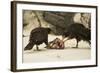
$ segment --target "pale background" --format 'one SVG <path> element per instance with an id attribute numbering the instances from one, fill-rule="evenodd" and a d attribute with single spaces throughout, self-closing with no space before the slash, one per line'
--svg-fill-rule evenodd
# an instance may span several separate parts
<path id="1" fill-rule="evenodd" d="M 14 73 L 10 71 L 10 7 L 11 9 L 10 5 L 10 1 L 12 0 L 0 0 L 0 73 Z M 99 73 L 100 71 L 100 65 L 98 67 L 86 68 L 69 69 L 57 70 L 52 70 L 44 71 L 26 72 L 27 73 L 56 73 L 54 72 L 59 73 L 88 73 L 86 72 L 95 73 Z M 57 3 L 61 3 L 74 4 L 79 4 L 86 5 L 84 4 L 89 5 L 98 5 L 100 7 L 99 3 L 100 4 L 99 0 L 30 0 L 30 1 L 45 2 L 50 2 L 54 3 L 53 2 Z M 99 54 L 97 55 L 100 55 L 100 50 L 98 47 L 98 52 Z M 100 39 L 98 38 L 98 41 L 100 41 Z M 98 20 L 100 19 L 98 16 Z M 100 37 L 100 33 L 99 35 L 98 33 L 99 36 L 97 36 Z M 100 13 L 100 9 L 99 12 L 97 13 Z M 99 60 L 100 61 L 100 58 L 99 56 Z M 100 14 L 97 15 L 100 16 Z M 100 23 L 99 21 L 98 25 Z M 100 27 L 100 25 L 97 26 Z M 100 29 L 98 30 L 99 32 L 100 30 Z M 99 62 L 99 65 L 100 63 L 100 62 Z"/>

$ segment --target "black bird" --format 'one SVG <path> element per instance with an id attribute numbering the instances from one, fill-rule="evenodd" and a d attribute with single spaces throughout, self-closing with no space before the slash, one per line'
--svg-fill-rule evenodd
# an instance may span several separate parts
<path id="1" fill-rule="evenodd" d="M 86 41 L 90 44 L 91 44 L 90 39 L 91 41 L 91 34 L 90 29 L 86 28 L 83 24 L 79 23 L 74 23 L 70 25 L 69 25 L 67 29 L 64 31 L 63 35 L 63 39 L 67 37 L 69 38 L 67 40 L 75 38 L 77 42 L 76 47 L 77 49 L 78 47 L 78 42 L 82 40 Z"/>
<path id="2" fill-rule="evenodd" d="M 31 50 L 34 45 L 36 45 L 37 50 L 39 50 L 38 45 L 43 44 L 41 43 L 46 43 L 44 44 L 48 45 L 48 34 L 50 33 L 51 29 L 49 28 L 38 27 L 38 28 L 33 29 L 30 34 L 29 43 L 27 45 L 24 49 L 25 50 Z"/>

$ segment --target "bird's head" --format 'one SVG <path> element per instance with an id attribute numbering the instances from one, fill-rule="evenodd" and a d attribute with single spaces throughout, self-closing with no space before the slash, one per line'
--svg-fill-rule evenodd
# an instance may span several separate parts
<path id="1" fill-rule="evenodd" d="M 46 28 L 48 32 L 49 35 L 51 33 L 51 29 L 50 28 Z"/>
<path id="2" fill-rule="evenodd" d="M 66 38 L 65 35 L 62 35 L 62 40 L 64 40 Z"/>
<path id="3" fill-rule="evenodd" d="M 67 31 L 64 31 L 62 34 L 62 40 L 65 40 L 66 38 L 67 36 L 68 38 L 69 34 Z"/>

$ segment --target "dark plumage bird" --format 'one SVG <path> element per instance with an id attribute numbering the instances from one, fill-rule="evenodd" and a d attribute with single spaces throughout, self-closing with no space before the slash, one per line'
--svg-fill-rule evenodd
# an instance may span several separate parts
<path id="1" fill-rule="evenodd" d="M 63 40 L 66 36 L 67 37 L 69 38 L 67 40 L 75 38 L 77 42 L 76 47 L 78 47 L 78 42 L 82 40 L 86 41 L 90 44 L 91 44 L 90 39 L 91 41 L 91 34 L 90 29 L 86 28 L 83 24 L 78 23 L 74 23 L 74 24 L 69 25 L 67 29 L 64 31 L 63 36 Z"/>
<path id="2" fill-rule="evenodd" d="M 44 44 L 48 45 L 48 34 L 50 33 L 51 29 L 49 28 L 38 27 L 38 28 L 33 29 L 30 34 L 29 43 L 27 45 L 24 49 L 25 50 L 31 50 L 34 45 L 36 45 L 37 50 L 39 50 L 38 45 L 43 44 L 41 43 L 46 43 Z"/>

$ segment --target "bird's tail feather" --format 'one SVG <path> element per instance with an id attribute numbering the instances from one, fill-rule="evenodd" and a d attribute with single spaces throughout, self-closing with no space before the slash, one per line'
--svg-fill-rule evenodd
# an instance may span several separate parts
<path id="1" fill-rule="evenodd" d="M 29 42 L 25 48 L 23 49 L 26 50 L 31 50 L 34 45 L 34 43 L 33 42 Z"/>

